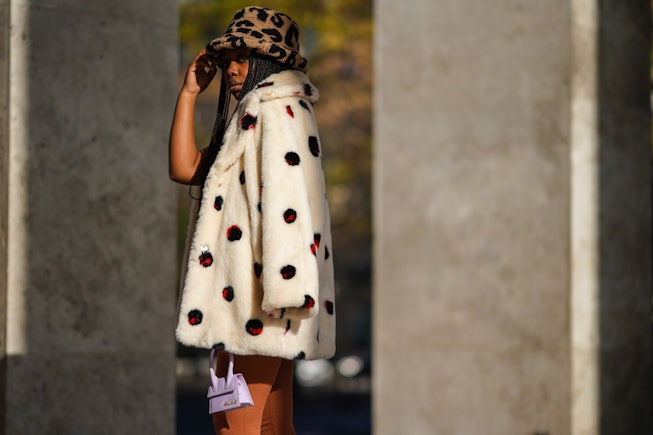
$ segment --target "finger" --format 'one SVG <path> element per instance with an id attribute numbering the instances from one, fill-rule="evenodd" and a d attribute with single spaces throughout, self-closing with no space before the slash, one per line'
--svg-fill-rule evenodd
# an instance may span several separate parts
<path id="1" fill-rule="evenodd" d="M 195 74 L 197 83 L 202 90 L 206 88 L 212 80 L 216 73 L 215 69 L 201 67 L 201 68 L 196 69 Z"/>
<path id="2" fill-rule="evenodd" d="M 196 65 L 195 70 L 212 77 L 217 72 L 217 68 L 215 64 L 209 64 L 201 62 L 197 62 Z"/>
<path id="3" fill-rule="evenodd" d="M 195 73 L 197 82 L 201 89 L 205 89 L 212 80 L 217 72 L 217 67 L 216 62 L 207 56 L 203 56 L 198 59 L 195 64 L 196 66 Z"/>
<path id="4" fill-rule="evenodd" d="M 217 69 L 217 63 L 215 59 L 211 58 L 208 54 L 204 54 L 196 59 L 195 64 L 202 67 L 206 70 L 211 69 Z"/>

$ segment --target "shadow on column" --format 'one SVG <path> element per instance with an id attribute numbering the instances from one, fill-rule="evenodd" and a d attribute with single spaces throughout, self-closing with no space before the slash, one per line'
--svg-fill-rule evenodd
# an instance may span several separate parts
<path id="1" fill-rule="evenodd" d="M 600 323 L 600 433 L 606 435 L 625 434 L 629 435 L 653 433 L 651 414 L 651 195 L 652 188 L 651 171 L 649 56 L 651 28 L 651 4 L 647 1 L 599 0 L 599 159 Z"/>

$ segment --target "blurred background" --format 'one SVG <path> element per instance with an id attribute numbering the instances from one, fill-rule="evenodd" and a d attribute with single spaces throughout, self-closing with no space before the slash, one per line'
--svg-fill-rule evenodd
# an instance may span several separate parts
<path id="1" fill-rule="evenodd" d="M 301 24 L 304 53 L 311 61 L 309 74 L 323 96 L 315 107 L 321 132 L 333 222 L 338 300 L 338 353 L 332 360 L 297 363 L 295 422 L 299 435 L 374 434 L 593 435 L 648 435 L 653 434 L 651 324 L 651 0 L 298 0 L 262 2 L 293 16 Z M 168 180 L 167 149 L 170 121 L 183 70 L 198 50 L 223 31 L 232 14 L 247 3 L 238 1 L 120 0 L 0 0 L 0 412 L 0 434 L 110 435 L 212 433 L 205 394 L 208 383 L 206 352 L 176 346 L 174 335 L 179 260 L 187 222 L 188 192 Z M 200 146 L 207 143 L 217 98 L 215 86 L 202 96 L 196 125 Z"/>
<path id="2" fill-rule="evenodd" d="M 309 77 L 320 91 L 320 99 L 315 108 L 324 154 L 324 166 L 331 211 L 338 307 L 337 355 L 329 361 L 297 361 L 295 381 L 295 418 L 298 434 L 370 434 L 371 304 L 371 168 L 372 38 L 373 27 L 372 0 L 275 0 L 256 4 L 289 14 L 300 26 L 300 41 L 304 57 L 309 59 Z M 208 41 L 223 33 L 235 11 L 253 3 L 241 0 L 185 0 L 179 6 L 179 79 L 181 84 L 187 66 Z M 212 428 L 206 410 L 206 398 L 208 355 L 206 351 L 179 346 L 177 364 L 177 434 L 211 434 Z M 215 80 L 199 98 L 196 116 L 196 132 L 199 147 L 208 145 L 217 107 L 219 81 Z M 182 257 L 187 225 L 190 200 L 187 187 L 179 186 L 178 191 L 178 258 Z"/>

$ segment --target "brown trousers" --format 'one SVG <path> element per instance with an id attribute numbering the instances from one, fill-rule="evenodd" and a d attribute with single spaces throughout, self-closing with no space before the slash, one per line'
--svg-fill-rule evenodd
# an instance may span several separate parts
<path id="1" fill-rule="evenodd" d="M 255 405 L 226 412 L 220 412 L 213 414 L 213 424 L 217 435 L 294 435 L 292 386 L 294 361 L 274 357 L 256 356 L 244 356 L 236 355 L 234 359 L 234 373 L 242 373 L 248 385 L 254 404 Z M 225 376 L 228 364 L 228 355 L 225 351 L 218 354 L 217 376 Z"/>

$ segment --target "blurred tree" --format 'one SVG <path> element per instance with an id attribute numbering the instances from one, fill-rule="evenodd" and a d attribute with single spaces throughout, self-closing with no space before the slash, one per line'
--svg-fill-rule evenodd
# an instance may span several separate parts
<path id="1" fill-rule="evenodd" d="M 289 14 L 300 26 L 302 52 L 309 60 L 309 76 L 320 91 L 320 99 L 315 107 L 324 153 L 324 162 L 332 219 L 338 293 L 339 330 L 338 343 L 339 352 L 346 353 L 370 348 L 371 245 L 371 169 L 372 39 L 373 27 L 372 0 L 271 0 L 254 3 Z M 234 0 L 187 0 L 180 5 L 180 26 L 181 74 L 193 57 L 210 40 L 223 33 L 235 11 L 250 5 L 250 1 Z M 213 122 L 219 85 L 213 83 L 198 102 L 196 121 L 196 134 L 202 147 L 207 144 Z M 187 196 L 185 189 L 180 201 L 180 250 L 185 236 Z"/>

